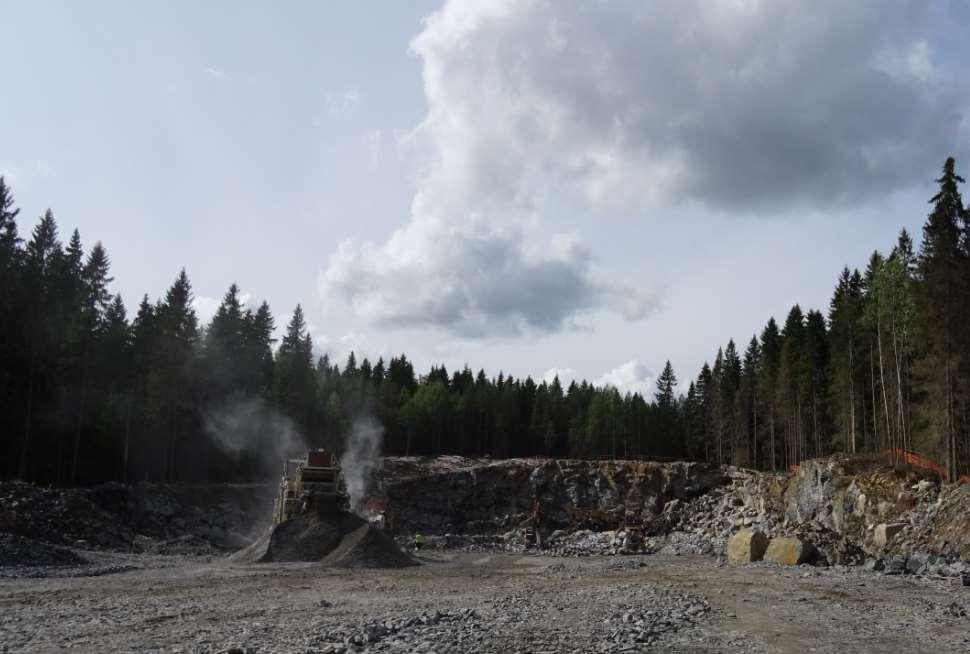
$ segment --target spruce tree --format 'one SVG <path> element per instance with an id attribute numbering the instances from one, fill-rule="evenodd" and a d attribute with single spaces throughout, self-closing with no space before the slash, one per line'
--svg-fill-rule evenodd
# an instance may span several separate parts
<path id="1" fill-rule="evenodd" d="M 924 225 L 919 260 L 922 307 L 926 327 L 925 356 L 920 367 L 927 390 L 923 404 L 925 420 L 933 427 L 927 446 L 936 448 L 945 460 L 948 474 L 952 480 L 957 472 L 958 415 L 960 394 L 964 391 L 959 361 L 966 322 L 967 256 L 961 244 L 961 227 L 967 219 L 959 188 L 964 179 L 955 173 L 955 160 L 951 157 L 945 161 L 942 177 L 936 179 L 940 190 L 930 199 L 933 209 Z"/>

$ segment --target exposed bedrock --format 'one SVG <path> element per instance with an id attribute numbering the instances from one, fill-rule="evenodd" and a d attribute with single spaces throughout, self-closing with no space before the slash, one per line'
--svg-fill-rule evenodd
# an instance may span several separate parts
<path id="1" fill-rule="evenodd" d="M 613 552 L 629 547 L 627 540 L 611 535 L 622 525 L 639 524 L 647 538 L 644 546 L 676 551 L 724 554 L 728 538 L 742 529 L 753 529 L 771 537 L 792 537 L 810 546 L 815 562 L 858 564 L 867 561 L 927 569 L 961 559 L 970 562 L 970 484 L 943 485 L 931 474 L 897 468 L 862 458 L 835 457 L 804 462 L 794 474 L 759 472 L 712 464 L 519 459 L 500 461 L 442 457 L 436 459 L 386 458 L 382 482 L 372 501 L 385 509 L 389 527 L 398 533 L 457 534 L 499 537 L 485 542 L 524 543 L 536 503 L 547 535 L 572 526 L 583 542 L 571 543 L 559 538 L 565 551 Z"/>
<path id="2" fill-rule="evenodd" d="M 606 462 L 573 460 L 540 460 L 522 459 L 495 461 L 444 457 L 426 464 L 416 459 L 385 459 L 382 489 L 392 527 L 398 531 L 437 533 L 494 533 L 517 524 L 532 514 L 537 500 L 544 524 L 564 527 L 579 520 L 602 521 L 604 525 L 629 519 L 647 519 L 660 515 L 668 501 L 693 499 L 727 483 L 730 479 L 726 469 L 715 465 L 695 463 Z"/>

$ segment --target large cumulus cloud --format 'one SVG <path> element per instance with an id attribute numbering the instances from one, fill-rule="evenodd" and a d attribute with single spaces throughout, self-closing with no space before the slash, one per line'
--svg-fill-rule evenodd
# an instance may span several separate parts
<path id="1" fill-rule="evenodd" d="M 658 206 L 694 201 L 720 211 L 787 213 L 795 209 L 854 205 L 922 179 L 960 141 L 965 101 L 941 64 L 929 38 L 939 7 L 923 1 L 721 0 L 558 2 L 551 0 L 452 1 L 426 20 L 411 49 L 422 60 L 428 115 L 403 141 L 415 167 L 416 192 L 409 221 L 384 244 L 343 244 L 320 278 L 325 295 L 346 300 L 368 319 L 400 325 L 437 325 L 463 334 L 516 333 L 525 329 L 556 330 L 587 311 L 614 310 L 629 318 L 646 316 L 655 305 L 651 296 L 602 277 L 589 250 L 570 236 L 542 236 L 555 221 L 549 207 L 576 206 L 646 212 Z"/>

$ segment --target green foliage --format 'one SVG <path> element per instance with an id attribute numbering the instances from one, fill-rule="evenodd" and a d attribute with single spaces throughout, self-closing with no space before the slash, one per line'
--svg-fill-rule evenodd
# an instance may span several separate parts
<path id="1" fill-rule="evenodd" d="M 0 402 L 0 430 L 8 439 L 1 476 L 60 483 L 87 483 L 99 481 L 246 479 L 259 477 L 258 453 L 294 443 L 273 443 L 293 430 L 306 447 L 340 449 L 357 416 L 375 415 L 385 427 L 384 454 L 432 455 L 686 458 L 781 470 L 804 459 L 837 451 L 877 452 L 913 449 L 944 463 L 952 477 L 970 470 L 970 216 L 963 204 L 953 159 L 947 159 L 918 250 L 904 229 L 889 254 L 874 252 L 864 273 L 846 268 L 840 273 L 826 314 L 793 306 L 781 328 L 772 318 L 741 352 L 731 338 L 679 397 L 677 376 L 668 360 L 650 398 L 580 382 L 538 381 L 435 366 L 420 376 L 405 354 L 374 362 L 350 352 L 342 369 L 325 355 L 317 358 L 302 307 L 296 307 L 277 346 L 274 317 L 265 301 L 255 310 L 243 304 L 237 284 L 231 284 L 209 325 L 199 326 L 188 276 L 183 269 L 159 302 L 143 296 L 130 323 L 123 300 L 111 292 L 110 259 L 99 242 L 86 253 L 77 229 L 63 246 L 51 210 L 44 213 L 24 243 L 19 234 L 13 193 L 0 176 Z M 258 421 L 271 431 L 242 449 L 227 447 L 209 428 L 213 415 L 240 404 L 272 414 Z"/>

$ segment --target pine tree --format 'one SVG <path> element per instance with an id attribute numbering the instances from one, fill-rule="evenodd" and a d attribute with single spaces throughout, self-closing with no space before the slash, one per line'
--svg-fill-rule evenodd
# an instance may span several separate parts
<path id="1" fill-rule="evenodd" d="M 806 313 L 804 338 L 803 363 L 805 388 L 803 392 L 811 416 L 806 416 L 806 423 L 810 420 L 811 448 L 811 457 L 822 457 L 828 450 L 829 419 L 825 399 L 828 392 L 829 343 L 825 319 L 819 311 L 811 310 Z"/>
<path id="2" fill-rule="evenodd" d="M 246 320 L 253 320 L 245 315 L 239 296 L 239 287 L 232 282 L 206 331 L 205 338 L 205 354 L 207 375 L 209 379 L 209 391 L 217 402 L 224 402 L 228 396 L 243 393 L 251 372 L 246 366 L 253 362 L 246 357 Z"/>
<path id="3" fill-rule="evenodd" d="M 934 206 L 923 228 L 923 239 L 919 256 L 922 308 L 926 326 L 925 356 L 921 364 L 922 377 L 927 390 L 922 409 L 939 439 L 931 437 L 927 446 L 936 448 L 945 458 L 948 474 L 952 480 L 957 474 L 958 404 L 962 388 L 959 362 L 962 330 L 966 322 L 964 317 L 966 292 L 966 255 L 961 246 L 961 226 L 967 218 L 958 186 L 965 180 L 955 173 L 955 160 L 951 157 L 946 160 L 941 177 L 937 181 L 940 190 L 929 202 Z"/>
<path id="4" fill-rule="evenodd" d="M 862 304 L 859 272 L 851 273 L 846 266 L 842 272 L 830 303 L 829 316 L 830 372 L 829 399 L 832 415 L 839 428 L 840 438 L 843 451 L 855 453 L 857 449 L 857 427 L 859 419 L 864 415 L 860 406 L 861 396 L 858 375 L 860 359 L 861 310 Z"/>
<path id="5" fill-rule="evenodd" d="M 760 339 L 761 347 L 761 364 L 758 382 L 759 396 L 764 407 L 763 413 L 767 423 L 766 435 L 768 442 L 765 448 L 770 464 L 770 470 L 777 470 L 778 463 L 777 440 L 778 398 L 778 378 L 781 359 L 782 344 L 779 330 L 775 319 L 771 317 L 762 332 Z"/>
<path id="6" fill-rule="evenodd" d="M 107 289 L 108 284 L 114 279 L 109 276 L 110 262 L 102 243 L 97 242 L 80 271 L 80 300 L 76 306 L 78 331 L 74 338 L 79 350 L 79 386 L 74 431 L 70 477 L 72 485 L 77 483 L 82 434 L 84 430 L 87 405 L 94 351 L 103 332 L 107 313 L 110 307 L 111 295 Z M 67 251 L 69 265 L 73 274 L 74 260 L 80 248 L 80 238 L 76 229 Z"/>
<path id="7" fill-rule="evenodd" d="M 781 336 L 782 342 L 778 374 L 779 408 L 783 421 L 785 438 L 784 463 L 786 468 L 800 462 L 804 457 L 804 440 L 805 432 L 803 420 L 805 379 L 804 359 L 802 354 L 804 346 L 804 314 L 799 306 L 795 305 L 788 314 Z"/>
<path id="8" fill-rule="evenodd" d="M 4 178 L 0 175 L 0 404 L 10 408 L 0 413 L 0 431 L 10 434 L 18 433 L 20 424 L 18 411 L 14 408 L 22 405 L 19 388 L 23 378 L 23 354 L 21 321 L 17 320 L 18 309 L 22 296 L 20 288 L 23 253 L 16 220 L 19 210 L 15 205 L 14 197 Z M 12 474 L 13 470 L 6 465 L 0 465 L 0 475 Z"/>
<path id="9" fill-rule="evenodd" d="M 24 335 L 26 359 L 26 379 L 24 393 L 24 418 L 22 427 L 17 478 L 25 480 L 29 478 L 31 470 L 31 449 L 33 433 L 35 404 L 40 394 L 47 389 L 40 387 L 47 381 L 38 373 L 53 364 L 53 349 L 58 339 L 60 320 L 60 312 L 56 304 L 57 276 L 65 257 L 57 234 L 57 227 L 51 210 L 47 211 L 33 231 L 24 255 Z"/>
<path id="10" fill-rule="evenodd" d="M 154 393 L 161 403 L 164 435 L 161 462 L 161 477 L 169 482 L 186 473 L 177 469 L 177 463 L 181 461 L 192 462 L 179 456 L 179 448 L 185 436 L 197 426 L 198 418 L 197 408 L 192 399 L 196 393 L 197 369 L 195 355 L 199 334 L 197 317 L 193 305 L 192 289 L 186 271 L 182 269 L 156 309 L 158 356 L 153 369 Z M 197 453 L 196 461 L 200 460 Z"/>
<path id="11" fill-rule="evenodd" d="M 281 342 L 276 361 L 276 403 L 280 410 L 294 420 L 303 432 L 309 435 L 313 427 L 315 398 L 317 394 L 316 379 L 313 365 L 312 342 L 308 333 L 302 307 L 298 304 L 295 309 Z M 329 433 L 324 436 L 329 439 L 338 439 L 342 434 Z M 318 446 L 323 444 L 318 437 L 315 441 Z"/>
<path id="12" fill-rule="evenodd" d="M 756 337 L 752 336 L 745 353 L 742 364 L 741 380 L 736 411 L 739 421 L 737 429 L 738 433 L 744 436 L 742 456 L 735 462 L 744 465 L 757 467 L 758 455 L 758 435 L 761 425 L 759 421 L 759 395 L 758 391 L 761 361 L 761 347 Z"/>
<path id="13" fill-rule="evenodd" d="M 677 383 L 677 379 L 670 361 L 667 360 L 661 374 L 658 378 L 656 383 L 657 389 L 655 393 L 655 399 L 659 408 L 666 410 L 673 410 L 675 402 L 675 390 Z"/>

